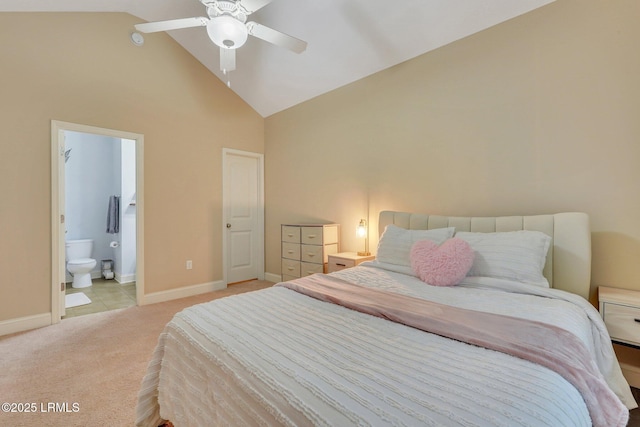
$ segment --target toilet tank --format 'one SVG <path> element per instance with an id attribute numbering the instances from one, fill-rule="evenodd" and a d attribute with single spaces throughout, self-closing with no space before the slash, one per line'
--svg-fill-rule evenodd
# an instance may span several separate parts
<path id="1" fill-rule="evenodd" d="M 70 240 L 66 241 L 65 246 L 65 260 L 67 261 L 71 259 L 90 258 L 92 253 L 93 245 L 93 239 L 81 239 L 79 240 Z"/>

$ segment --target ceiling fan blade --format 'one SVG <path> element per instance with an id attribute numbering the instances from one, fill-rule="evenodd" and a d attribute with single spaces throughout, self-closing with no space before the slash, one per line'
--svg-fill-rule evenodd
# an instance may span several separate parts
<path id="1" fill-rule="evenodd" d="M 195 17 L 191 18 L 187 18 L 163 21 L 153 22 L 133 25 L 137 30 L 144 33 L 149 33 L 179 29 L 203 26 L 206 26 L 209 21 L 209 18 L 203 17 Z"/>
<path id="2" fill-rule="evenodd" d="M 220 48 L 220 69 L 225 72 L 229 72 L 236 69 L 236 49 L 230 49 Z"/>
<path id="3" fill-rule="evenodd" d="M 245 10 L 250 14 L 258 10 L 272 2 L 274 0 L 241 0 L 240 3 Z"/>
<path id="4" fill-rule="evenodd" d="M 307 42 L 293 37 L 255 22 L 247 22 L 247 27 L 249 34 L 278 46 L 288 49 L 296 53 L 301 53 L 307 48 Z"/>

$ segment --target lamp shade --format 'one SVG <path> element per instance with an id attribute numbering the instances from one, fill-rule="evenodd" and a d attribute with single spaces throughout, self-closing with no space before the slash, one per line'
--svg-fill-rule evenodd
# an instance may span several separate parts
<path id="1" fill-rule="evenodd" d="M 361 219 L 356 231 L 358 237 L 367 237 L 367 228 L 366 221 L 363 219 Z"/>
<path id="2" fill-rule="evenodd" d="M 248 37 L 248 31 L 245 24 L 233 17 L 228 15 L 223 15 L 212 18 L 207 25 L 207 32 L 212 41 L 221 48 L 234 49 L 241 47 L 246 41 Z"/>
<path id="3" fill-rule="evenodd" d="M 356 231 L 357 236 L 365 239 L 365 250 L 363 251 L 359 251 L 357 254 L 360 256 L 369 256 L 370 254 L 369 250 L 368 249 L 368 236 L 367 223 L 365 219 L 361 219 L 357 228 Z"/>

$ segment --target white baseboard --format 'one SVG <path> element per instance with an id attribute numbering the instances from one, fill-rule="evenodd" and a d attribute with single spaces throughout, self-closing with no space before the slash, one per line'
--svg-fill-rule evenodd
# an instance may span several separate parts
<path id="1" fill-rule="evenodd" d="M 181 298 L 197 295 L 218 290 L 226 289 L 226 284 L 222 281 L 217 281 L 215 282 L 211 282 L 189 286 L 164 291 L 156 292 L 144 295 L 138 305 L 144 305 L 168 301 Z"/>
<path id="2" fill-rule="evenodd" d="M 41 314 L 28 316 L 2 321 L 0 321 L 0 336 L 2 336 L 15 333 L 43 327 L 51 325 L 52 323 L 51 313 L 43 313 Z"/>
<path id="3" fill-rule="evenodd" d="M 136 274 L 131 274 L 123 275 L 119 273 L 115 272 L 115 280 L 120 284 L 125 284 L 135 282 L 136 278 Z"/>
<path id="4" fill-rule="evenodd" d="M 265 271 L 265 280 L 277 283 L 282 281 L 282 279 L 281 275 L 270 273 L 266 273 Z"/>
<path id="5" fill-rule="evenodd" d="M 640 388 L 640 367 L 621 362 L 620 365 L 624 376 L 627 381 L 631 386 L 636 388 Z"/>

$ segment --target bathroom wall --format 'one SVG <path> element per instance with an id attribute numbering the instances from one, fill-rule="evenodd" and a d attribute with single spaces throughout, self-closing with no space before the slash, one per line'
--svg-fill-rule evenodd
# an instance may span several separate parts
<path id="1" fill-rule="evenodd" d="M 135 196 L 135 141 L 126 142 L 116 138 L 68 131 L 65 135 L 65 148 L 69 153 L 69 157 L 65 164 L 66 240 L 90 238 L 94 240 L 93 258 L 97 260 L 97 264 L 92 273 L 92 277 L 100 277 L 101 260 L 108 259 L 115 260 L 116 276 L 124 281 L 135 281 L 135 207 L 129 207 L 129 203 Z M 113 195 L 121 195 L 121 232 L 117 234 L 106 234 L 106 222 L 109 197 Z M 111 241 L 121 242 L 121 246 L 115 250 L 109 246 Z M 123 261 L 123 250 L 127 255 L 127 263 Z M 67 281 L 72 279 L 67 272 Z M 129 159 L 133 150 L 133 160 Z M 126 265 L 126 272 L 121 269 Z M 127 240 L 120 237 L 127 236 Z"/>

